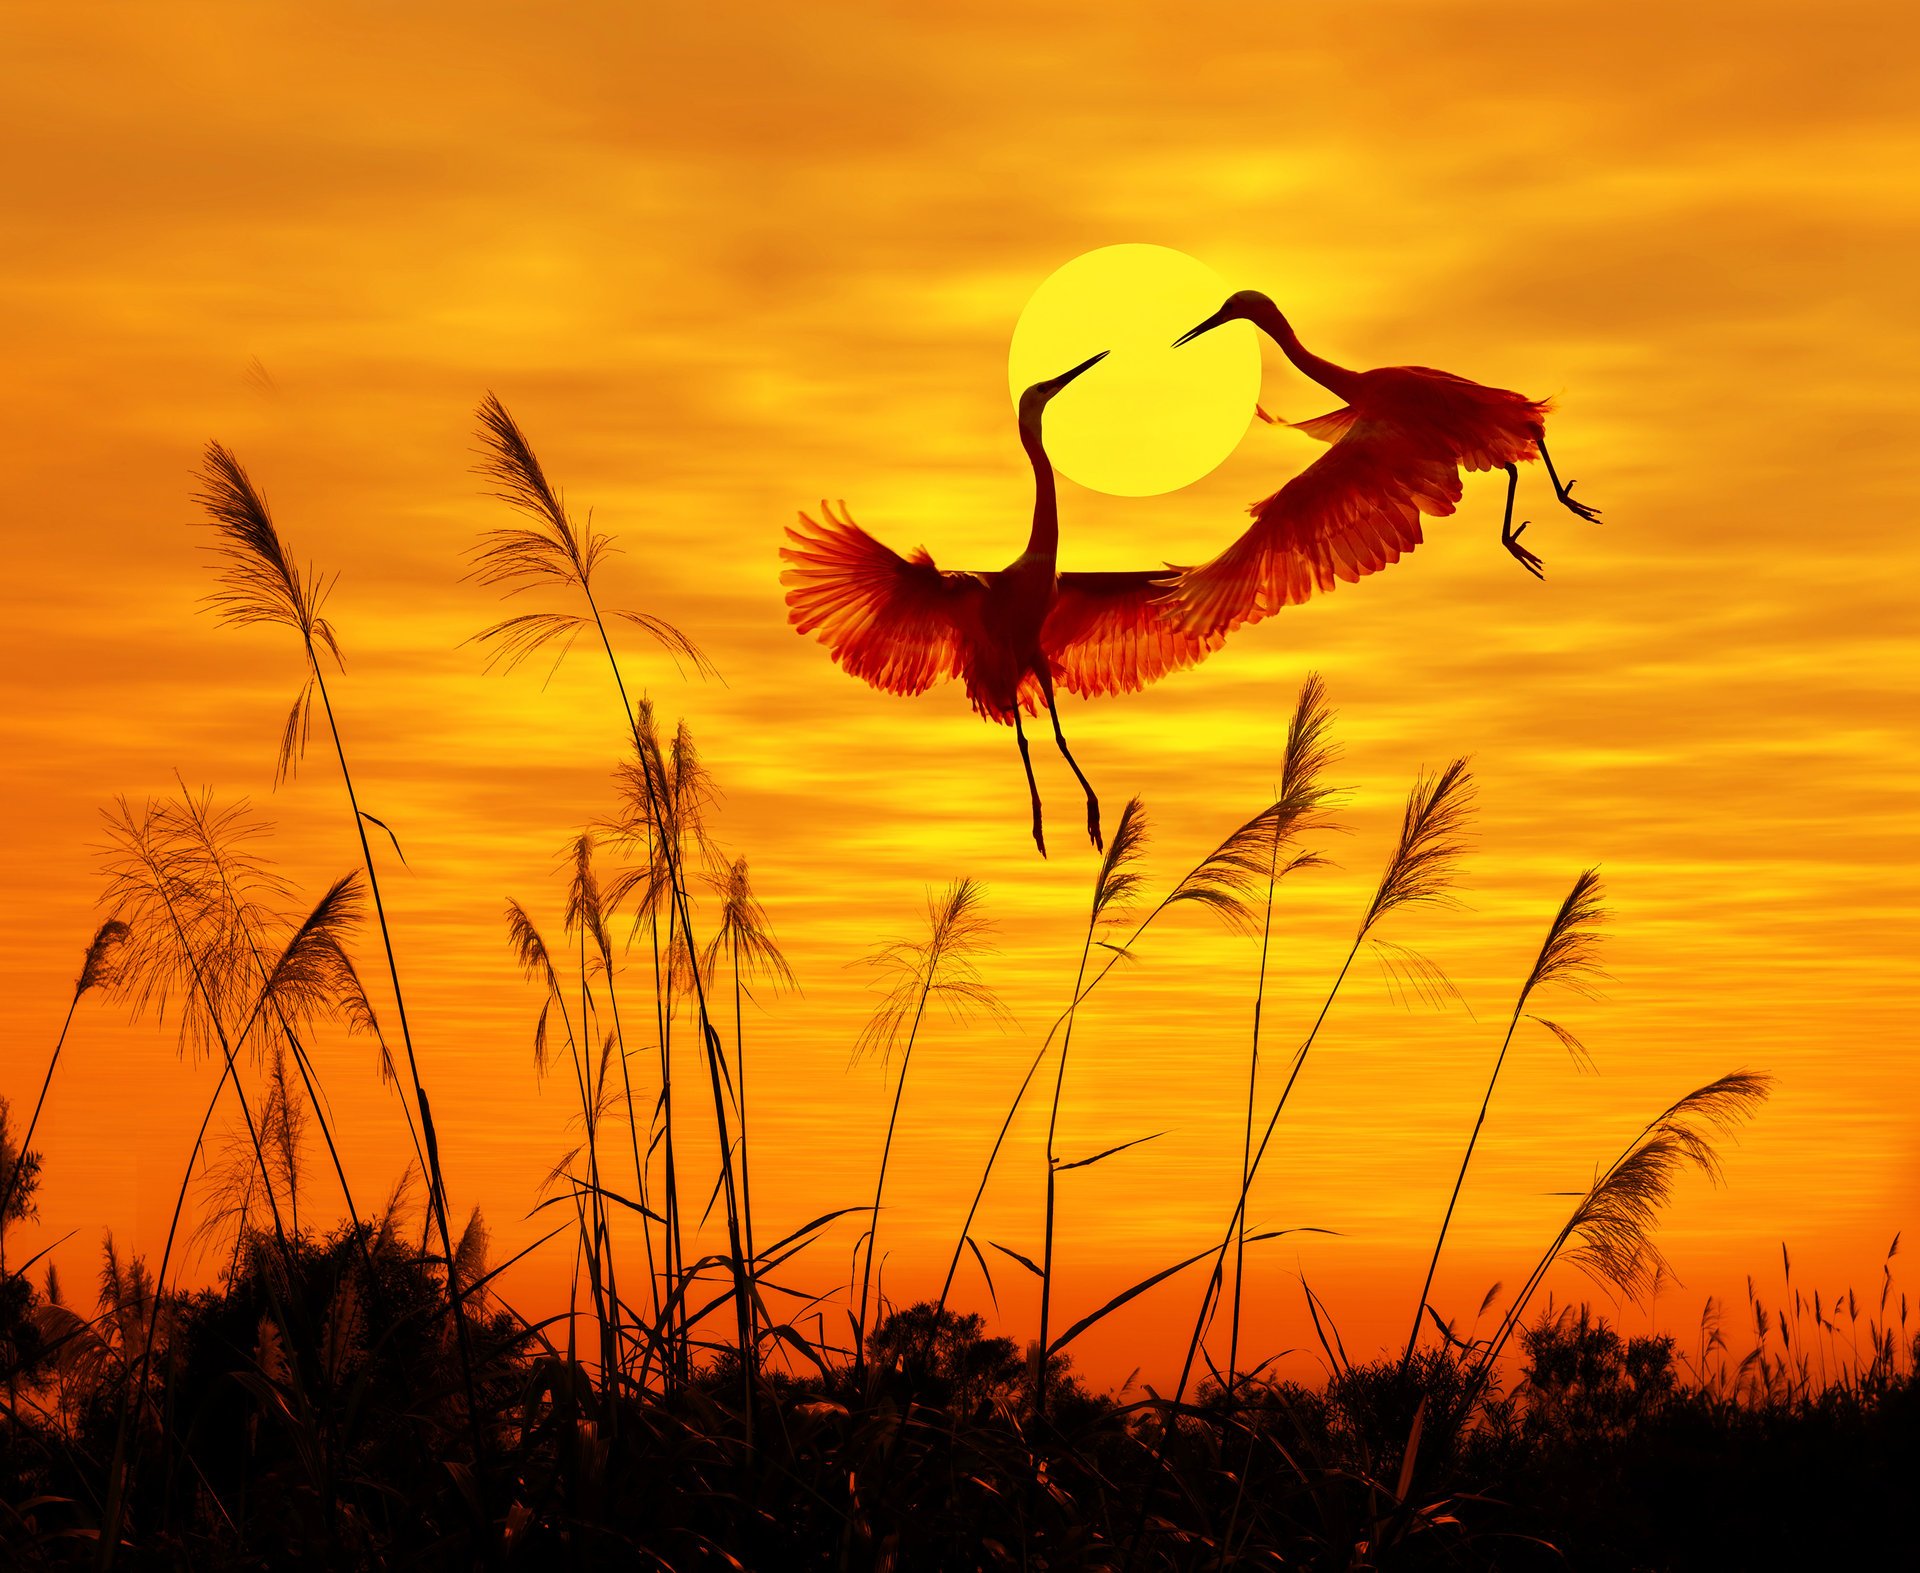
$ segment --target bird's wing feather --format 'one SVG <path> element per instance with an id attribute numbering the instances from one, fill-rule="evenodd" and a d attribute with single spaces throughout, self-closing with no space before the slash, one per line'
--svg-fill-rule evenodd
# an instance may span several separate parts
<path id="1" fill-rule="evenodd" d="M 1220 645 L 1223 635 L 1183 627 L 1169 598 L 1181 571 L 1170 568 L 1156 571 L 1070 572 L 1059 574 L 1056 601 L 1042 629 L 1041 642 L 1056 682 L 1071 693 L 1090 697 L 1135 691 L 1172 672 L 1195 664 Z"/>
<path id="2" fill-rule="evenodd" d="M 815 635 L 843 669 L 881 690 L 900 695 L 915 695 L 958 673 L 965 629 L 976 617 L 984 580 L 977 574 L 941 572 L 923 548 L 905 559 L 858 526 L 842 507 L 838 516 L 823 502 L 824 523 L 800 514 L 800 527 L 786 530 L 792 544 L 781 548 L 789 619 L 801 633 Z"/>
<path id="3" fill-rule="evenodd" d="M 1312 465 L 1249 510 L 1255 522 L 1215 560 L 1182 573 L 1173 593 L 1179 625 L 1199 633 L 1221 635 L 1334 587 L 1337 581 L 1353 582 L 1392 563 L 1422 542 L 1420 514 L 1451 514 L 1462 492 L 1456 464 L 1392 432 L 1357 421 Z"/>

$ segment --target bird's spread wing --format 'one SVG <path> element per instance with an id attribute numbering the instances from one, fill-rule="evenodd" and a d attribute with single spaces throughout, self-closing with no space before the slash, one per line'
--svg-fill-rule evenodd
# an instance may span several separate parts
<path id="1" fill-rule="evenodd" d="M 846 671 L 883 691 L 901 695 L 918 694 L 958 672 L 964 626 L 975 619 L 984 581 L 975 574 L 941 572 L 923 548 L 907 560 L 857 526 L 842 506 L 838 516 L 822 502 L 823 523 L 801 514 L 799 527 L 786 530 L 792 544 L 781 548 L 790 620 L 800 632 L 814 634 Z"/>
<path id="2" fill-rule="evenodd" d="M 1042 629 L 1041 642 L 1056 682 L 1071 693 L 1090 697 L 1135 691 L 1171 672 L 1197 663 L 1221 644 L 1224 634 L 1184 627 L 1169 598 L 1181 571 L 1172 568 L 1156 571 L 1060 573 L 1056 601 Z"/>
<path id="3" fill-rule="evenodd" d="M 1338 580 L 1353 582 L 1394 562 L 1422 542 L 1420 514 L 1451 514 L 1462 493 L 1456 464 L 1390 431 L 1351 421 L 1327 452 L 1273 495 L 1251 507 L 1254 523 L 1215 560 L 1182 573 L 1174 590 L 1175 620 L 1183 629 L 1219 636 L 1333 587 Z M 1334 415 L 1309 424 L 1337 429 Z"/>

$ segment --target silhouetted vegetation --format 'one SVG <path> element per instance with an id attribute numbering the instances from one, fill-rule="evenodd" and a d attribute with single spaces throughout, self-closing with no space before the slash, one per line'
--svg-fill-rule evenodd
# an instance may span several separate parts
<path id="1" fill-rule="evenodd" d="M 1682 1171 L 1718 1172 L 1717 1144 L 1767 1097 L 1767 1077 L 1738 1069 L 1676 1099 L 1603 1164 L 1510 1294 L 1495 1285 L 1467 1326 L 1418 1294 L 1404 1351 L 1353 1362 L 1327 1307 L 1306 1284 L 1296 1315 L 1323 1357 L 1321 1384 L 1282 1379 L 1242 1343 L 1246 1259 L 1248 1202 L 1312 1048 L 1364 950 L 1409 994 L 1446 998 L 1452 984 L 1391 925 L 1453 900 L 1473 799 L 1465 759 L 1418 778 L 1325 1000 L 1278 1074 L 1262 1077 L 1273 914 L 1287 879 L 1321 866 L 1316 840 L 1334 827 L 1332 713 L 1317 677 L 1302 685 L 1274 798 L 1149 903 L 1147 810 L 1129 801 L 1093 877 L 1077 972 L 1000 1122 L 936 1301 L 891 1305 L 875 1265 L 889 1160 L 911 1060 L 933 1023 L 995 1013 L 985 893 L 964 879 L 929 901 L 926 930 L 875 951 L 882 1001 L 860 1043 L 895 1080 L 873 1194 L 774 1235 L 756 1213 L 745 999 L 793 980 L 742 859 L 721 851 L 707 821 L 715 790 L 687 727 L 666 731 L 625 675 L 610 629 L 623 619 L 680 661 L 704 669 L 698 646 L 656 616 L 603 610 L 595 592 L 610 540 L 578 529 L 512 416 L 492 398 L 482 408 L 483 474 L 524 520 L 480 543 L 478 578 L 571 597 L 477 636 L 506 666 L 588 634 L 606 660 L 623 753 L 606 819 L 570 840 L 559 925 L 508 904 L 503 951 L 530 984 L 531 1058 L 577 1106 L 578 1141 L 547 1174 L 528 1251 L 572 1249 L 574 1293 L 533 1320 L 502 1298 L 486 1222 L 448 1196 L 430 1097 L 433 1033 L 409 1017 L 377 868 L 401 840 L 355 789 L 323 670 L 340 648 L 320 610 L 330 580 L 296 562 L 234 455 L 210 448 L 202 500 L 215 529 L 221 618 L 294 633 L 296 700 L 279 737 L 278 771 L 296 769 L 316 715 L 335 745 L 355 866 L 309 905 L 267 863 L 256 819 L 203 793 L 115 806 L 109 815 L 104 906 L 24 1129 L 0 1097 L 0 1563 L 27 1568 L 616 1568 L 725 1569 L 1705 1568 L 1866 1563 L 1905 1544 L 1896 1504 L 1920 1468 L 1916 1352 L 1891 1247 L 1873 1303 L 1795 1283 L 1784 1251 L 1778 1295 L 1750 1288 L 1738 1338 L 1710 1300 L 1693 1339 L 1625 1337 L 1586 1307 L 1539 1302 L 1554 1263 L 1575 1262 L 1610 1294 L 1645 1304 L 1672 1278 L 1653 1233 Z M 1012 1121 L 1050 1057 L 1057 1115 L 1080 1005 L 1184 903 L 1259 943 L 1243 989 L 1250 1029 L 1237 1187 L 1224 1172 L 1221 1228 L 1062 1328 L 1056 1293 L 1090 1196 L 1061 1180 L 1154 1139 L 1125 1132 L 1091 1155 L 1061 1152 L 1049 1120 L 1041 1239 L 1011 1242 L 981 1233 L 980 1207 Z M 183 1050 L 222 1072 L 190 1143 L 157 1264 L 105 1244 L 96 1287 L 78 1294 L 13 1239 L 60 1168 L 32 1146 L 77 1007 L 95 992 L 174 1025 Z M 1127 1400 L 1089 1390 L 1071 1364 L 1074 1342 L 1142 1297 L 1186 1288 L 1198 1302 L 1176 1383 Z M 308 1045 L 329 1030 L 357 1036 L 405 1115 L 414 1157 L 401 1177 L 355 1175 Z M 1543 989 L 1586 990 L 1597 975 L 1603 889 L 1593 870 L 1575 878 L 1517 995 L 1479 1111 L 1483 1119 L 1524 1018 L 1579 1057 L 1581 1038 L 1528 1008 Z M 1026 1343 L 947 1303 L 961 1266 L 1038 1279 L 1039 1324 Z M 819 1242 L 855 1235 L 847 1279 L 821 1281 Z M 181 1283 L 190 1250 L 213 1281 Z M 1438 1263 L 1460 1181 L 1436 1225 Z M 378 956 L 370 989 L 353 956 Z M 1464 1132 L 1463 1181 L 1480 1131 Z"/>

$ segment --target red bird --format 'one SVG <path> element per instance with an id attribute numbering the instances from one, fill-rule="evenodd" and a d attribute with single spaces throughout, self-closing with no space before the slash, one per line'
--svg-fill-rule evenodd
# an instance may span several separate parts
<path id="1" fill-rule="evenodd" d="M 838 517 L 822 502 L 823 524 L 803 514 L 782 551 L 789 619 L 801 633 L 813 633 L 847 672 L 886 692 L 913 696 L 955 675 L 963 680 L 974 710 L 991 721 L 1014 726 L 1031 799 L 1033 839 L 1045 856 L 1041 805 L 1020 716 L 1047 710 L 1058 746 L 1086 794 L 1088 835 L 1097 849 L 1103 846 L 1097 795 L 1068 749 L 1055 706 L 1055 686 L 1086 697 L 1132 691 L 1201 659 L 1225 637 L 1182 627 L 1169 596 L 1179 571 L 1057 572 L 1058 514 L 1054 473 L 1042 443 L 1042 417 L 1048 401 L 1106 356 L 1104 351 L 1069 371 L 1027 389 L 1019 401 L 1019 436 L 1035 470 L 1036 498 L 1027 548 L 1001 571 L 940 571 L 923 547 L 905 559 L 857 526 L 842 505 Z"/>
<path id="2" fill-rule="evenodd" d="M 1344 407 L 1294 427 L 1332 448 L 1274 494 L 1250 508 L 1255 523 L 1214 561 L 1182 572 L 1175 590 L 1181 627 L 1220 637 L 1233 629 L 1392 564 L 1423 540 L 1419 515 L 1451 515 L 1462 494 L 1460 470 L 1504 469 L 1509 477 L 1501 543 L 1531 574 L 1544 578 L 1541 560 L 1518 539 L 1528 524 L 1511 525 L 1519 464 L 1538 458 L 1545 464 L 1559 502 L 1584 520 L 1597 520 L 1599 511 L 1572 497 L 1573 481 L 1561 483 L 1546 450 L 1543 424 L 1551 405 L 1426 367 L 1390 367 L 1355 373 L 1308 352 L 1271 298 L 1244 290 L 1175 342 L 1177 346 L 1229 321 L 1248 320 L 1271 337 L 1298 370 L 1345 401 Z"/>

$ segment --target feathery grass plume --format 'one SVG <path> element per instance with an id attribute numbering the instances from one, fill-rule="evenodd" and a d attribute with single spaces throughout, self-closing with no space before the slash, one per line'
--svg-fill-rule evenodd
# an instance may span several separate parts
<path id="1" fill-rule="evenodd" d="M 1137 867 L 1147 845 L 1148 834 L 1143 802 L 1137 795 L 1128 801 L 1103 856 L 1093 889 L 1090 924 L 1093 929 L 1124 920 L 1127 910 L 1136 899 L 1144 883 L 1144 876 Z"/>
<path id="2" fill-rule="evenodd" d="M 1404 1378 L 1416 1348 L 1437 1265 L 1492 1098 L 1519 1021 L 1532 994 L 1540 987 L 1554 985 L 1590 995 L 1603 974 L 1598 965 L 1599 929 L 1606 917 L 1597 868 L 1581 871 L 1550 924 L 1537 957 L 1518 994 L 1438 1232 L 1400 1369 Z M 1569 1029 L 1537 1017 L 1567 1049 L 1578 1069 L 1591 1062 L 1584 1045 Z"/>
<path id="3" fill-rule="evenodd" d="M 852 1060 L 877 1052 L 888 1063 L 904 1031 L 910 1034 L 927 1003 L 938 1002 L 956 1022 L 982 1015 L 1000 1022 L 1009 1019 L 1004 1004 L 980 976 L 979 959 L 992 951 L 993 924 L 984 910 L 984 887 L 971 877 L 952 881 L 941 895 L 928 897 L 925 938 L 895 940 L 868 955 L 863 962 L 885 980 L 883 997 L 859 1033 Z"/>
<path id="4" fill-rule="evenodd" d="M 345 665 L 334 630 L 319 612 L 333 581 L 319 576 L 310 566 L 303 572 L 284 547 L 265 500 L 235 456 L 221 444 L 208 444 L 200 476 L 202 490 L 193 497 L 207 515 L 206 525 L 216 532 L 217 588 L 205 601 L 223 625 L 269 624 L 288 627 L 300 635 L 313 665 L 318 647 L 325 647 L 339 667 Z M 297 693 L 283 729 L 276 765 L 275 786 L 293 774 L 310 738 L 317 672 L 311 671 Z"/>
<path id="5" fill-rule="evenodd" d="M 393 1067 L 370 1003 L 345 946 L 346 930 L 359 919 L 359 870 L 335 885 L 309 918 L 287 954 L 300 962 L 284 981 L 316 991 L 326 1012 L 344 1019 L 350 1033 L 370 1032 L 380 1044 L 379 1068 L 386 1083 L 394 1082 Z M 274 975 L 261 951 L 260 938 L 244 920 L 237 924 L 262 987 L 270 1026 L 277 1024 L 285 1047 L 290 1051 L 339 1184 L 349 1218 L 359 1219 L 359 1211 L 334 1134 L 318 1075 L 301 1042 L 302 1008 L 287 998 L 287 988 L 276 990 Z M 186 793 L 184 788 L 173 806 L 183 838 L 204 852 L 223 894 L 230 902 L 235 898 L 219 848 L 210 796 Z M 403 1103 L 410 1134 L 418 1151 L 418 1134 L 409 1108 Z M 364 1266 L 371 1272 L 372 1262 L 361 1241 Z"/>
<path id="6" fill-rule="evenodd" d="M 568 844 L 566 857 L 571 866 L 563 928 L 568 935 L 581 934 L 592 942 L 595 951 L 604 966 L 610 968 L 612 949 L 606 922 L 606 907 L 597 875 L 593 865 L 594 839 L 590 832 L 582 832 Z"/>
<path id="7" fill-rule="evenodd" d="M 1653 1243 L 1652 1234 L 1677 1178 L 1688 1166 L 1699 1170 L 1717 1185 L 1723 1175 L 1715 1138 L 1733 1132 L 1743 1120 L 1751 1118 L 1771 1091 L 1771 1077 L 1741 1070 L 1720 1077 L 1674 1104 L 1644 1130 L 1638 1140 L 1593 1184 L 1574 1209 L 1562 1237 L 1574 1243 L 1566 1256 L 1590 1275 L 1639 1303 L 1651 1290 L 1656 1272 L 1672 1278 L 1672 1268 Z"/>
<path id="8" fill-rule="evenodd" d="M 720 796 L 685 721 L 678 723 L 671 741 L 662 746 L 651 701 L 643 697 L 636 703 L 632 742 L 634 754 L 615 769 L 618 814 L 601 828 L 611 843 L 642 860 L 612 877 L 606 887 L 609 909 L 628 906 L 634 914 L 629 943 L 645 922 L 661 914 L 675 899 L 675 877 L 691 851 L 710 885 L 726 880 L 726 867 L 710 835 L 706 816 Z"/>
<path id="9" fill-rule="evenodd" d="M 897 940 L 870 955 L 865 962 L 887 979 L 883 998 L 857 1040 L 853 1058 L 878 1051 L 885 1067 L 904 1042 L 865 1239 L 864 1264 L 854 1332 L 855 1371 L 865 1371 L 867 1319 L 885 1180 L 911 1059 L 927 1005 L 936 1000 L 953 1020 L 980 1014 L 999 1020 L 1007 1019 L 1004 1006 L 979 975 L 979 957 L 991 951 L 992 925 L 984 908 L 984 889 L 973 878 L 963 878 L 952 881 L 939 896 L 928 895 L 926 937 Z"/>
<path id="10" fill-rule="evenodd" d="M 1549 1269 L 1563 1253 L 1591 1277 L 1639 1304 L 1650 1290 L 1656 1270 L 1671 1277 L 1672 1269 L 1653 1241 L 1653 1231 L 1680 1174 L 1691 1166 L 1718 1184 L 1722 1171 L 1715 1141 L 1754 1116 L 1772 1089 L 1771 1076 L 1743 1070 L 1728 1073 L 1683 1097 L 1653 1119 L 1585 1191 L 1512 1302 L 1480 1360 L 1473 1379 L 1476 1386 L 1485 1382 Z M 1783 1342 L 1789 1338 L 1784 1311 L 1778 1322 Z"/>
<path id="11" fill-rule="evenodd" d="M 592 603 L 594 571 L 613 548 L 613 537 L 573 524 L 559 491 L 550 481 L 524 433 L 496 395 L 488 393 L 479 408 L 481 450 L 476 472 L 494 485 L 492 495 L 521 514 L 529 523 L 487 532 L 472 553 L 472 578 L 512 595 L 548 583 L 577 588 L 590 599 L 590 616 L 544 611 L 507 618 L 473 636 L 473 641 L 493 648 L 488 664 L 512 668 L 533 654 L 558 642 L 561 660 L 582 631 L 599 627 L 600 609 Z M 607 613 L 640 628 L 680 664 L 683 660 L 704 676 L 716 671 L 695 643 L 668 621 L 646 613 L 608 608 Z"/>
<path id="12" fill-rule="evenodd" d="M 243 1127 L 236 1121 L 204 1145 L 205 1167 L 198 1177 L 198 1208 L 192 1229 L 185 1238 L 189 1256 L 198 1256 L 202 1250 L 224 1250 L 228 1265 L 223 1274 L 229 1286 L 236 1282 L 245 1265 L 251 1238 L 261 1227 L 259 1220 L 267 1210 L 267 1184 L 253 1158 L 253 1148 Z M 271 1118 L 272 1088 L 258 1115 L 269 1158 L 269 1175 L 276 1167 Z"/>
<path id="13" fill-rule="evenodd" d="M 137 808 L 123 798 L 104 814 L 108 840 L 102 864 L 107 880 L 103 898 L 129 925 L 108 990 L 140 1016 L 151 1010 L 163 1021 L 170 1007 L 177 1010 L 181 1048 L 198 1052 L 211 1048 L 248 991 L 252 972 L 251 935 L 285 932 L 284 902 L 291 890 L 250 847 L 269 827 L 249 813 L 244 800 L 216 812 L 206 805 L 204 838 L 187 832 L 179 806 L 150 799 Z"/>
<path id="14" fill-rule="evenodd" d="M 216 571 L 219 588 L 206 599 L 222 623 L 242 626 L 265 623 L 289 627 L 307 641 L 319 641 L 338 659 L 339 650 L 331 626 L 318 614 L 333 581 L 320 578 L 310 567 L 303 573 L 286 550 L 265 501 L 234 454 L 222 444 L 210 443 L 205 451 L 200 478 L 202 489 L 193 498 L 208 515 L 207 524 L 220 537 L 212 550 L 220 561 Z"/>
<path id="15" fill-rule="evenodd" d="M 1339 753 L 1329 736 L 1333 716 L 1320 676 L 1311 673 L 1302 685 L 1288 729 L 1279 790 L 1273 802 L 1233 832 L 1179 882 L 1162 906 L 1193 902 L 1212 911 L 1230 927 L 1249 934 L 1262 930 L 1258 900 L 1273 881 L 1302 869 L 1320 866 L 1325 862 L 1316 852 L 1301 852 L 1282 859 L 1279 852 L 1304 834 L 1335 828 L 1325 812 L 1337 791 L 1322 780 Z"/>
<path id="16" fill-rule="evenodd" d="M 1538 956 L 1522 990 L 1522 1002 L 1541 986 L 1556 985 L 1590 997 L 1606 976 L 1599 965 L 1599 927 L 1607 920 L 1597 868 L 1589 868 L 1579 875 L 1550 926 Z"/>
<path id="17" fill-rule="evenodd" d="M 130 935 L 129 925 L 116 918 L 110 918 L 100 925 L 89 945 L 74 987 L 74 998 L 78 998 L 95 988 L 110 986 L 114 979 L 117 954 Z"/>
<path id="18" fill-rule="evenodd" d="M 1457 758 L 1434 777 L 1422 776 L 1410 793 L 1404 812 L 1400 835 L 1359 931 L 1364 936 L 1391 911 L 1410 904 L 1450 905 L 1457 864 L 1465 849 L 1465 833 L 1472 806 L 1473 788 L 1466 758 Z"/>
<path id="19" fill-rule="evenodd" d="M 546 945 L 528 914 L 517 900 L 509 898 L 506 904 L 509 943 L 524 977 L 543 985 L 545 993 L 533 1036 L 533 1053 L 536 1070 L 543 1076 L 548 1068 L 549 1052 L 548 1022 L 554 1003 L 560 1002 L 564 1018 L 565 1008 L 558 978 Z M 572 1037 L 569 1017 L 568 1034 Z"/>
<path id="20" fill-rule="evenodd" d="M 344 1017 L 351 1030 L 371 1024 L 371 1009 L 347 953 L 346 942 L 362 921 L 361 871 L 356 869 L 341 877 L 327 890 L 287 941 L 266 976 L 261 998 L 287 1026 L 300 1026 L 317 1019 Z"/>
<path id="21" fill-rule="evenodd" d="M 722 957 L 735 957 L 742 979 L 757 979 L 770 985 L 776 992 L 797 988 L 797 981 L 775 937 L 766 910 L 753 891 L 746 858 L 735 858 L 723 875 L 707 877 L 710 888 L 721 898 L 720 921 L 701 958 L 705 974 L 711 980 Z"/>
<path id="22" fill-rule="evenodd" d="M 416 1164 L 409 1161 L 394 1184 L 382 1208 L 375 1228 L 376 1254 L 392 1245 L 419 1210 L 420 1170 Z"/>
<path id="23" fill-rule="evenodd" d="M 38 1094 L 18 1148 L 23 1155 L 31 1150 L 31 1143 L 80 1000 L 95 988 L 110 988 L 116 979 L 118 958 L 131 932 L 126 922 L 111 917 L 100 924 L 88 946 Z M 16 1187 L 27 1182 L 18 1164 L 7 1168 L 0 1180 L 0 1230 L 10 1216 Z"/>
<path id="24" fill-rule="evenodd" d="M 480 1210 L 475 1205 L 457 1243 L 451 1265 L 451 1273 L 456 1286 L 463 1295 L 469 1293 L 485 1272 L 491 1236 Z"/>

